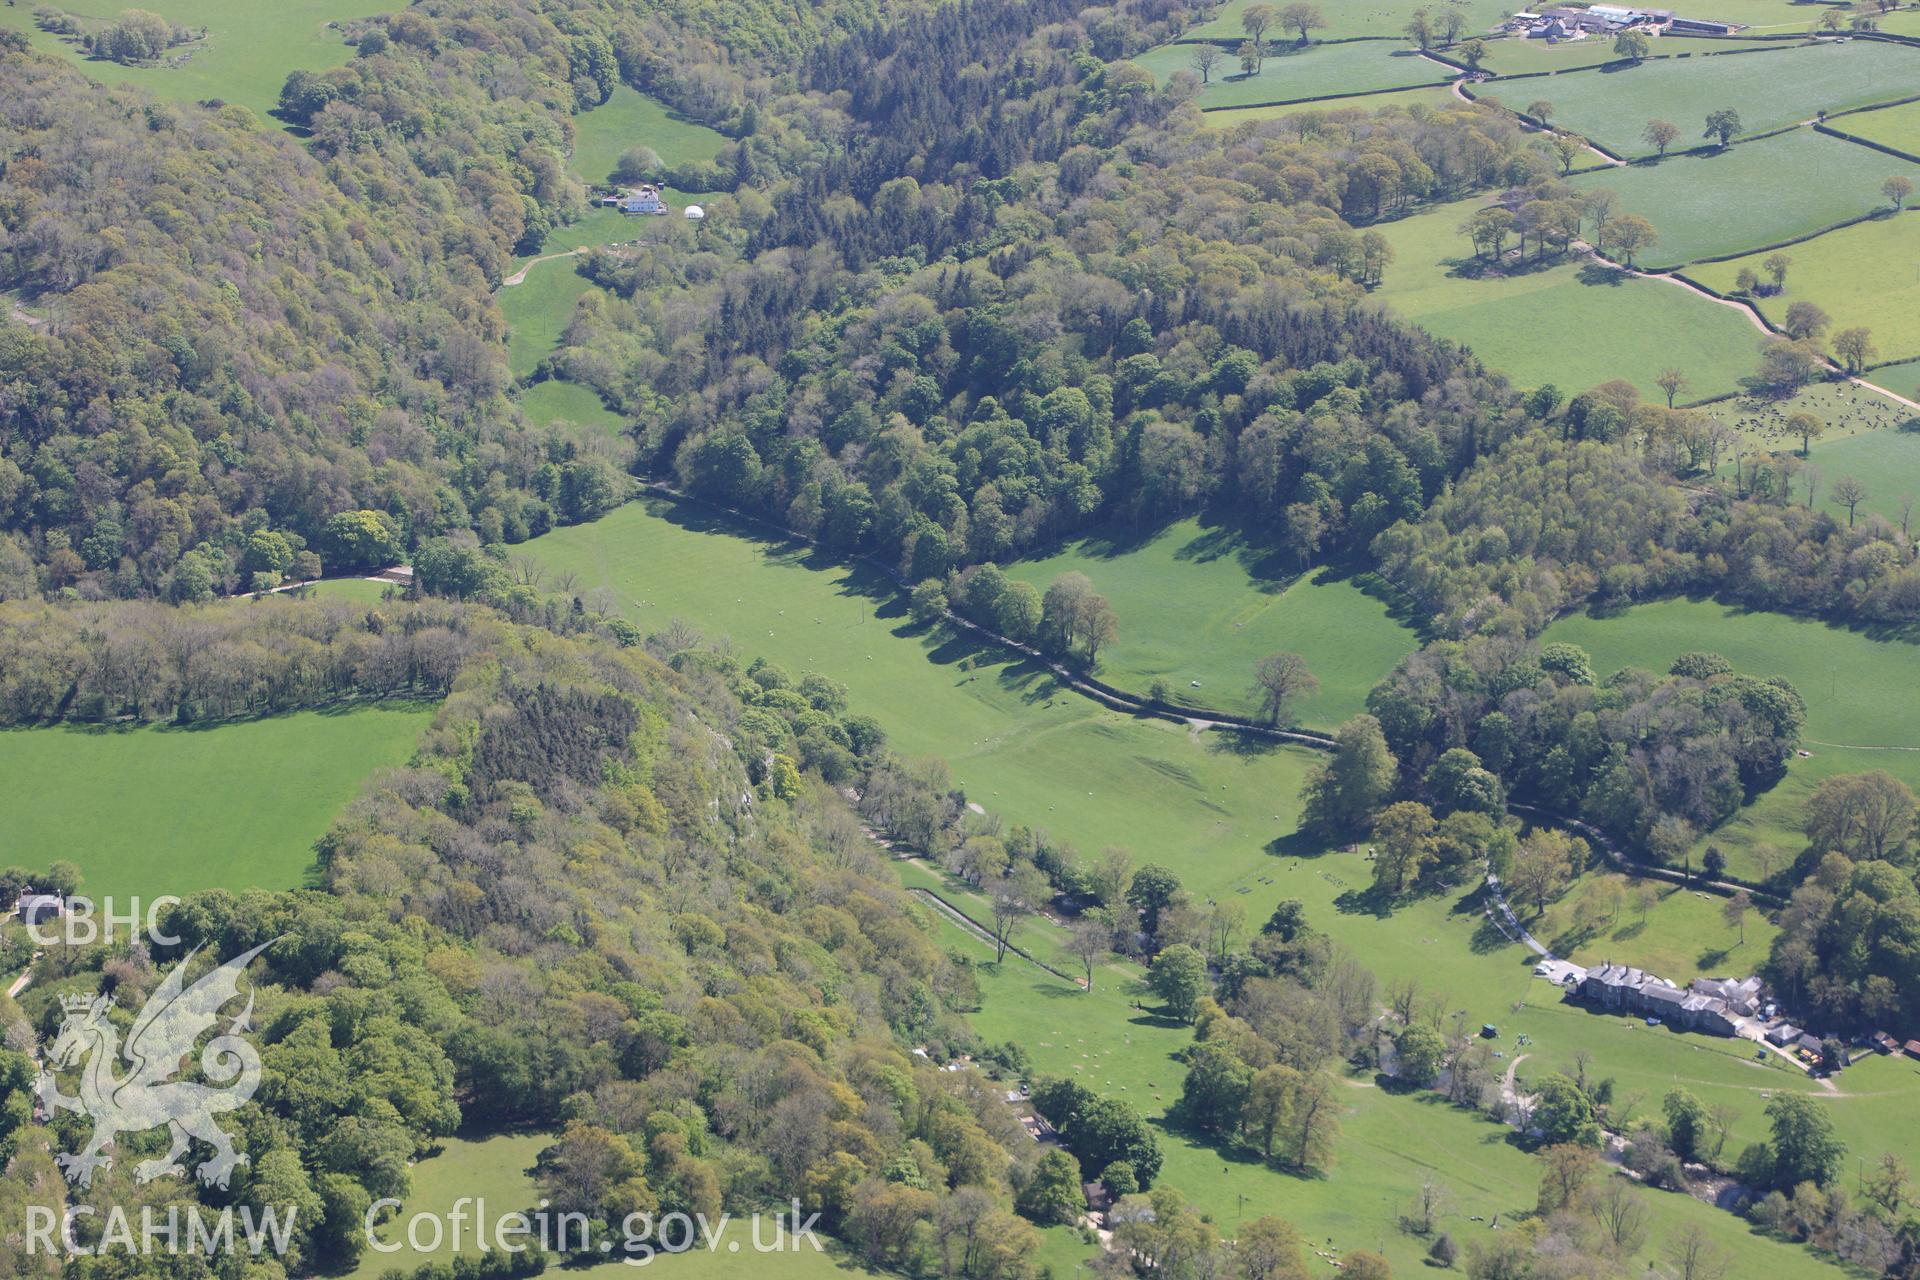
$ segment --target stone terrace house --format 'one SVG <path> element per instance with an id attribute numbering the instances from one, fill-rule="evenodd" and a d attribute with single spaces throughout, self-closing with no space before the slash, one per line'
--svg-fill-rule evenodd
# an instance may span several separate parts
<path id="1" fill-rule="evenodd" d="M 1719 978 L 1696 979 L 1688 988 L 1679 988 L 1669 981 L 1633 967 L 1608 962 L 1590 970 L 1576 988 L 1579 998 L 1605 1008 L 1653 1018 L 1682 1029 L 1727 1036 L 1737 1035 L 1743 1020 L 1758 1015 L 1763 986 L 1758 978 L 1733 979 Z"/>

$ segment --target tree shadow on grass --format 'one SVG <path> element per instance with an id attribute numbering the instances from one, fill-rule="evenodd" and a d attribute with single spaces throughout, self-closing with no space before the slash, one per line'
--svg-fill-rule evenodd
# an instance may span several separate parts
<path id="1" fill-rule="evenodd" d="M 1493 281 L 1519 279 L 1563 266 L 1570 260 L 1566 254 L 1539 255 L 1529 258 L 1511 258 L 1504 250 L 1499 260 L 1495 261 L 1476 255 L 1440 259 L 1440 263 L 1449 279 L 1472 281 Z"/>
<path id="2" fill-rule="evenodd" d="M 1283 740 L 1245 730 L 1220 725 L 1207 731 L 1203 738 L 1204 748 L 1211 753 L 1246 758 L 1260 758 L 1276 754 L 1290 745 Z"/>
<path id="3" fill-rule="evenodd" d="M 1780 618 L 1778 611 L 1749 605 L 1739 601 L 1720 598 L 1711 593 L 1695 591 L 1639 600 L 1594 601 L 1585 609 L 1585 615 L 1601 621 L 1623 615 L 1636 604 L 1651 604 L 1663 599 L 1683 599 L 1692 604 L 1713 606 L 1725 610 L 1728 619 L 1759 618 L 1763 620 Z M 1830 630 L 1857 634 L 1876 641 L 1920 644 L 1920 622 L 1900 623 L 1851 622 L 1827 618 L 1811 620 Z"/>
<path id="4" fill-rule="evenodd" d="M 975 632 L 935 622 L 896 629 L 894 634 L 903 638 L 916 638 L 921 641 L 928 661 L 939 666 L 958 666 L 970 670 L 990 663 L 996 665 L 1007 656 L 1004 649 Z"/>
<path id="5" fill-rule="evenodd" d="M 997 680 L 1003 688 L 1018 695 L 1025 705 L 1048 703 L 1064 694 L 1064 689 L 1055 674 L 1043 663 L 1033 659 L 1003 666 Z"/>
<path id="6" fill-rule="evenodd" d="M 1164 1013 L 1158 1013 L 1143 1007 L 1127 1020 L 1128 1025 L 1154 1030 L 1188 1030 L 1192 1025 Z"/>
<path id="7" fill-rule="evenodd" d="M 1171 526 L 1171 522 L 1158 521 L 1139 525 L 1127 525 L 1116 522 L 1106 523 L 1068 538 L 1063 538 L 1037 546 L 1030 554 L 1030 558 L 1043 559 L 1062 554 L 1075 553 L 1088 558 L 1104 560 L 1121 558 L 1158 540 Z"/>
<path id="8" fill-rule="evenodd" d="M 1370 599 L 1382 604 L 1393 622 L 1410 630 L 1423 641 L 1430 638 L 1427 628 L 1427 620 L 1411 597 L 1360 561 L 1324 565 L 1311 580 L 1316 585 L 1327 585 L 1343 582 L 1349 583 Z"/>
<path id="9" fill-rule="evenodd" d="M 1328 1174 L 1316 1169 L 1301 1169 L 1268 1160 L 1250 1147 L 1227 1136 L 1207 1132 L 1181 1123 L 1176 1105 L 1164 1116 L 1148 1118 L 1147 1123 L 1165 1136 L 1191 1148 L 1207 1151 L 1222 1161 L 1224 1175 L 1230 1176 L 1236 1169 L 1254 1169 L 1279 1174 L 1302 1181 L 1323 1181 Z"/>
<path id="10" fill-rule="evenodd" d="M 1242 534 L 1226 523 L 1203 528 L 1201 533 L 1174 550 L 1174 558 L 1179 561 L 1195 563 L 1210 563 L 1225 556 L 1237 554 L 1244 546 Z"/>
<path id="11" fill-rule="evenodd" d="M 895 628 L 893 636 L 919 641 L 927 661 L 938 667 L 957 667 L 962 674 L 955 682 L 960 686 L 990 678 L 1003 690 L 1014 694 L 1029 706 L 1059 696 L 1063 688 L 1051 669 L 1038 659 L 1024 657 L 975 631 L 942 623 L 928 623 Z"/>
<path id="12" fill-rule="evenodd" d="M 1396 900 L 1393 896 L 1374 886 L 1369 886 L 1363 889 L 1349 889 L 1334 897 L 1333 904 L 1340 913 L 1354 915 L 1365 914 L 1380 919 L 1391 917 Z"/>
<path id="13" fill-rule="evenodd" d="M 1334 850 L 1332 845 L 1303 831 L 1297 830 L 1268 841 L 1263 849 L 1272 857 L 1312 861 Z"/>
<path id="14" fill-rule="evenodd" d="M 1301 574 L 1300 568 L 1260 530 L 1248 526 L 1238 512 L 1211 507 L 1197 515 L 1200 532 L 1175 547 L 1171 555 L 1179 562 L 1205 564 L 1231 556 L 1253 581 L 1254 588 L 1264 594 L 1277 594 L 1287 589 Z M 1136 525 L 1112 522 L 1040 545 L 1022 558 L 1028 562 L 1072 553 L 1094 560 L 1120 559 L 1167 536 L 1186 516 Z"/>
<path id="15" fill-rule="evenodd" d="M 1547 944 L 1555 955 L 1568 955 L 1592 941 L 1599 931 L 1594 928 L 1581 928 L 1571 925 L 1547 940 Z"/>
<path id="16" fill-rule="evenodd" d="M 1448 907 L 1448 915 L 1454 919 L 1475 916 L 1484 917 L 1487 890 L 1484 882 L 1477 882 L 1468 888 Z"/>
<path id="17" fill-rule="evenodd" d="M 1231 555 L 1261 594 L 1278 595 L 1290 588 L 1304 572 L 1289 555 L 1246 527 L 1242 520 L 1231 514 L 1210 513 L 1203 518 L 1204 533 L 1175 551 L 1175 559 L 1186 562 L 1205 563 Z"/>
<path id="18" fill-rule="evenodd" d="M 1636 278 L 1619 268 L 1590 260 L 1581 266 L 1575 277 L 1580 284 L 1593 287 L 1618 287 Z"/>

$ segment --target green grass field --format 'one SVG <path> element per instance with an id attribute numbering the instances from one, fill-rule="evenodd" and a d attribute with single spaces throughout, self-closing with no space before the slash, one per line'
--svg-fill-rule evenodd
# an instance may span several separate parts
<path id="1" fill-rule="evenodd" d="M 524 280 L 518 285 L 503 285 L 495 297 L 509 326 L 508 347 L 508 366 L 514 377 L 525 378 L 552 352 L 570 323 L 577 300 L 596 287 L 577 271 L 576 259 L 558 258 L 527 267 Z"/>
<path id="2" fill-rule="evenodd" d="M 1919 650 L 1909 643 L 1778 614 L 1751 612 L 1711 602 L 1676 599 L 1639 605 L 1613 617 L 1571 616 L 1550 627 L 1543 640 L 1576 642 L 1592 654 L 1596 671 L 1605 674 L 1633 664 L 1660 673 L 1682 652 L 1705 649 L 1724 654 L 1744 674 L 1787 677 L 1808 705 L 1802 746 L 1812 755 L 1792 761 L 1786 779 L 1701 842 L 1721 846 L 1734 873 L 1753 877 L 1762 870 L 1754 849 L 1765 844 L 1777 851 L 1776 869 L 1784 867 L 1805 846 L 1797 828 L 1804 801 L 1821 780 L 1834 774 L 1883 769 L 1920 788 L 1919 700 L 1911 677 Z"/>
<path id="3" fill-rule="evenodd" d="M 528 387 L 520 397 L 521 409 L 528 422 L 535 425 L 547 425 L 561 420 L 600 429 L 611 435 L 621 435 L 625 426 L 624 419 L 605 406 L 596 392 L 578 384 L 557 379 L 548 379 Z"/>
<path id="4" fill-rule="evenodd" d="M 526 544 L 525 550 L 555 571 L 573 571 L 580 592 L 607 585 L 620 611 L 650 632 L 681 618 L 714 638 L 728 637 L 738 654 L 767 656 L 795 672 L 817 671 L 848 684 L 853 708 L 879 718 L 905 756 L 943 756 L 971 800 L 1010 820 L 1044 828 L 1091 855 L 1109 844 L 1125 845 L 1198 881 L 1227 885 L 1239 865 L 1293 825 L 1295 796 L 1318 756 L 1304 749 L 1236 749 L 1237 739 L 1191 734 L 1184 726 L 1110 712 L 1063 688 L 1037 663 L 1011 661 L 999 647 L 939 628 L 930 632 L 909 624 L 891 583 L 872 570 L 818 563 L 804 546 L 735 536 L 741 527 L 700 507 L 650 499 L 629 504 L 596 522 L 558 530 Z"/>
<path id="5" fill-rule="evenodd" d="M 1655 880 L 1640 881 L 1615 872 L 1596 870 L 1585 876 L 1530 929 L 1559 955 L 1589 967 L 1609 960 L 1634 965 L 1683 984 L 1698 976 L 1746 975 L 1761 970 L 1777 928 L 1757 910 L 1748 913 L 1743 932 L 1723 919 L 1724 897 Z M 1579 905 L 1590 885 L 1618 885 L 1623 894 L 1618 911 L 1599 922 L 1582 921 Z M 1633 895 L 1644 883 L 1659 895 L 1643 916 Z"/>
<path id="6" fill-rule="evenodd" d="M 1298 723 L 1329 729 L 1362 710 L 1366 694 L 1379 679 L 1419 643 L 1415 632 L 1392 618 L 1388 604 L 1356 580 L 1296 574 L 1229 531 L 1186 520 L 1141 540 L 1121 534 L 1088 538 L 1053 556 L 1006 566 L 1009 574 L 1044 589 L 1060 572 L 1082 571 L 1112 603 L 1120 623 L 1118 641 L 1102 653 L 1102 678 L 1142 694 L 1154 679 L 1164 679 L 1176 700 L 1244 713 L 1255 710 L 1249 690 L 1254 662 L 1272 651 L 1303 653 L 1322 686 L 1320 695 L 1297 705 Z"/>
<path id="7" fill-rule="evenodd" d="M 1877 514 L 1898 523 L 1904 497 L 1920 494 L 1920 432 L 1900 429 L 1920 415 L 1888 398 L 1841 381 L 1813 385 L 1784 402 L 1742 398 L 1714 406 L 1712 412 L 1741 432 L 1744 449 L 1799 455 L 1802 441 L 1788 432 L 1787 420 L 1797 412 L 1808 412 L 1826 424 L 1826 433 L 1813 443 L 1808 460 L 1820 476 L 1815 503 L 1841 520 L 1847 519 L 1846 507 L 1833 501 L 1833 483 L 1846 475 L 1865 482 L 1868 494 L 1857 510 L 1860 515 Z M 1731 457 L 1721 463 L 1720 475 L 1731 484 L 1734 464 Z M 1805 502 L 1805 478 L 1796 482 L 1796 501 Z M 1902 365 L 1886 381 L 1899 382 Z"/>
<path id="8" fill-rule="evenodd" d="M 1281 104 L 1207 111 L 1203 119 L 1207 127 L 1224 129 L 1248 122 L 1288 119 L 1305 116 L 1367 115 L 1392 108 L 1428 107 L 1437 110 L 1461 104 L 1445 86 L 1425 86 L 1322 102 Z"/>
<path id="9" fill-rule="evenodd" d="M 1746 317 L 1666 283 L 1634 279 L 1593 263 L 1561 260 L 1513 274 L 1475 277 L 1471 272 L 1472 248 L 1459 229 L 1480 203 L 1460 200 L 1380 227 L 1396 251 L 1376 294 L 1401 314 L 1434 334 L 1468 345 L 1488 366 L 1505 371 L 1521 387 L 1550 382 L 1572 391 L 1624 376 L 1650 397 L 1661 395 L 1653 379 L 1678 360 L 1693 381 L 1686 397 L 1696 399 L 1731 393 L 1756 364 L 1760 334 Z M 1579 342 L 1541 341 L 1547 331 L 1582 334 Z"/>
<path id="10" fill-rule="evenodd" d="M 395 1266 L 409 1273 L 423 1264 L 449 1261 L 460 1254 L 479 1255 L 470 1226 L 458 1250 L 450 1238 L 443 1238 L 439 1249 L 412 1249 L 407 1242 L 406 1225 L 417 1214 L 445 1218 L 463 1196 L 484 1201 L 487 1220 L 496 1222 L 501 1214 L 532 1209 L 540 1197 L 531 1173 L 539 1152 L 553 1141 L 552 1134 L 532 1132 L 446 1138 L 438 1150 L 417 1162 L 411 1170 L 411 1189 L 395 1219 L 382 1224 L 375 1234 L 381 1244 L 402 1246 L 392 1253 L 369 1247 L 349 1280 L 373 1280 Z M 430 1239 L 424 1228 L 417 1235 L 423 1245 Z"/>
<path id="11" fill-rule="evenodd" d="M 1920 156 L 1920 103 L 1907 103 L 1897 106 L 1851 114 L 1829 122 L 1831 128 L 1913 155 Z"/>
<path id="12" fill-rule="evenodd" d="M 1590 37 L 1551 43 L 1543 39 L 1508 38 L 1489 41 L 1482 67 L 1500 76 L 1560 74 L 1619 61 L 1610 38 Z M 1655 56 L 1690 55 L 1723 50 L 1728 46 L 1722 41 L 1665 35 L 1654 43 L 1652 51 Z M 1523 106 L 1537 98 L 1553 99 L 1558 80 L 1532 80 L 1527 87 L 1536 90 L 1515 105 Z M 1503 91 L 1499 86 L 1490 86 L 1488 92 L 1510 92 L 1518 98 L 1523 91 L 1516 86 Z"/>
<path id="13" fill-rule="evenodd" d="M 1407 48 L 1376 42 L 1315 45 L 1300 50 L 1287 43 L 1269 53 L 1263 70 L 1252 76 L 1243 75 L 1231 54 L 1224 56 L 1195 100 L 1204 108 L 1291 102 L 1333 94 L 1350 94 L 1443 83 L 1455 74 L 1450 68 L 1421 57 Z M 1197 76 L 1190 62 L 1196 45 L 1175 43 L 1158 47 L 1133 59 L 1162 85 L 1176 72 L 1187 71 Z"/>
<path id="14" fill-rule="evenodd" d="M 1743 34 L 1749 37 L 1760 33 L 1813 32 L 1822 14 L 1830 7 L 1841 7 L 1836 0 L 1713 0 L 1708 7 L 1713 18 L 1747 24 L 1751 30 Z"/>
<path id="15" fill-rule="evenodd" d="M 322 70 L 345 63 L 354 53 L 331 23 L 391 12 L 395 6 L 387 0 L 157 0 L 136 7 L 118 0 L 61 0 L 56 7 L 106 27 L 126 8 L 142 7 L 190 29 L 207 29 L 207 39 L 176 47 L 168 56 L 178 64 L 130 67 L 90 58 L 77 46 L 36 28 L 32 19 L 33 3 L 18 3 L 0 7 L 0 26 L 30 33 L 35 48 L 73 62 L 94 78 L 108 84 L 131 84 L 165 100 L 192 101 L 215 99 L 241 104 L 265 117 L 276 105 L 287 75 L 295 70 Z"/>
<path id="16" fill-rule="evenodd" d="M 1913 411 L 1889 398 L 1844 381 L 1836 380 L 1811 384 L 1785 399 L 1745 395 L 1716 403 L 1709 411 L 1741 432 L 1745 449 L 1758 448 L 1770 451 L 1799 450 L 1800 439 L 1786 435 L 1785 421 L 1794 414 L 1807 411 L 1826 425 L 1827 431 L 1815 449 L 1862 434 L 1895 429 L 1915 416 Z M 1722 459 L 1721 474 L 1732 480 L 1731 461 Z M 1898 370 L 1874 371 L 1876 381 L 1882 372 L 1898 374 Z"/>
<path id="17" fill-rule="evenodd" d="M 1637 265 L 1646 268 L 1670 267 L 1708 257 L 1743 253 L 1827 228 L 1885 205 L 1879 189 L 1887 178 L 1898 173 L 1920 181 L 1920 168 L 1873 150 L 1803 129 L 1707 155 L 1675 156 L 1657 164 L 1608 169 L 1574 178 L 1576 188 L 1609 187 L 1617 192 L 1624 210 L 1647 217 L 1660 235 L 1658 246 L 1638 256 Z"/>
<path id="18" fill-rule="evenodd" d="M 1896 360 L 1920 356 L 1920 213 L 1886 217 L 1833 231 L 1784 250 L 1793 261 L 1785 292 L 1755 300 L 1760 312 L 1775 326 L 1782 324 L 1787 308 L 1797 300 L 1814 301 L 1833 318 L 1828 335 L 1856 325 L 1871 328 L 1879 353 L 1876 360 Z M 1732 294 L 1740 270 L 1749 269 L 1764 277 L 1761 262 L 1770 254 L 1760 253 L 1690 269 L 1687 274 L 1717 292 Z"/>
<path id="19" fill-rule="evenodd" d="M 1809 459 L 1822 474 L 1822 485 L 1816 492 L 1816 502 L 1844 522 L 1847 509 L 1833 500 L 1832 483 L 1845 475 L 1864 481 L 1869 495 L 1858 508 L 1859 514 L 1878 513 L 1898 526 L 1903 499 L 1920 496 L 1920 433 L 1894 430 L 1872 432 L 1830 441 L 1815 442 Z"/>
<path id="20" fill-rule="evenodd" d="M 1877 20 L 1878 30 L 1889 33 L 1920 37 L 1920 6 L 1910 4 L 1895 12 L 1882 15 Z"/>
<path id="21" fill-rule="evenodd" d="M 379 603 L 386 599 L 389 592 L 399 590 L 391 583 L 363 578 L 337 578 L 323 580 L 312 585 L 311 593 L 320 598 L 343 599 L 371 605 Z"/>
<path id="22" fill-rule="evenodd" d="M 1515 38 L 1489 40 L 1481 68 L 1499 76 L 1536 75 L 1543 73 L 1561 73 L 1616 61 L 1610 40 L 1595 38 L 1548 43 L 1545 39 Z M 1530 79 L 1525 87 L 1489 85 L 1482 87 L 1481 96 L 1518 97 L 1535 88 L 1541 91 L 1514 102 L 1514 106 L 1523 107 L 1537 97 L 1547 97 L 1554 82 Z"/>
<path id="23" fill-rule="evenodd" d="M 627 241 L 634 237 L 635 222 L 614 209 L 595 206 L 576 222 L 552 229 L 543 242 L 540 251 L 542 255 L 563 252 L 574 249 L 599 247 Z M 515 259 L 515 268 L 527 265 L 537 254 Z"/>
<path id="24" fill-rule="evenodd" d="M 1920 361 L 1912 361 L 1889 367 L 1874 369 L 1868 376 L 1871 381 L 1911 400 L 1920 400 Z"/>
<path id="25" fill-rule="evenodd" d="M 669 166 L 712 160 L 730 139 L 703 124 L 682 118 L 658 100 L 622 84 L 617 86 L 607 102 L 574 118 L 575 142 L 572 160 L 575 171 L 590 183 L 606 182 L 622 154 L 638 145 L 650 148 Z"/>
<path id="26" fill-rule="evenodd" d="M 1367 36 L 1403 41 L 1405 26 L 1414 12 L 1422 7 L 1439 8 L 1425 0 L 1343 0 L 1320 6 L 1329 26 L 1311 33 L 1315 39 L 1344 39 Z M 1194 28 L 1187 34 L 1198 37 L 1237 37 L 1242 36 L 1241 15 L 1256 0 L 1228 0 L 1216 9 L 1213 19 Z M 1463 37 L 1483 33 L 1501 22 L 1513 6 L 1498 0 L 1465 0 Z M 1279 39 L 1290 39 L 1289 33 L 1279 33 Z"/>
<path id="27" fill-rule="evenodd" d="M 1640 136 L 1650 118 L 1666 119 L 1680 126 L 1682 145 L 1698 145 L 1705 116 L 1723 107 L 1737 110 L 1746 133 L 1758 133 L 1811 119 L 1821 111 L 1843 110 L 1911 94 L 1920 72 L 1920 51 L 1899 45 L 1856 41 L 1797 46 L 1774 51 L 1651 59 L 1640 65 L 1569 73 L 1547 81 L 1527 80 L 1504 87 L 1497 82 L 1486 87 L 1485 94 L 1516 110 L 1541 97 L 1555 104 L 1554 124 L 1583 135 L 1618 155 L 1637 156 L 1655 152 Z M 1654 41 L 1655 53 L 1668 52 L 1665 40 Z M 1686 47 L 1694 50 L 1709 42 L 1691 41 Z"/>
<path id="28" fill-rule="evenodd" d="M 0 862 L 38 868 L 60 858 L 76 862 L 84 872 L 83 890 L 95 896 L 180 895 L 206 888 L 285 888 L 300 885 L 313 862 L 313 846 L 372 770 L 406 761 L 433 712 L 423 705 L 377 704 L 333 712 L 308 712 L 201 728 L 44 728 L 0 731 L 0 775 L 8 780 L 9 801 L 0 811 Z"/>

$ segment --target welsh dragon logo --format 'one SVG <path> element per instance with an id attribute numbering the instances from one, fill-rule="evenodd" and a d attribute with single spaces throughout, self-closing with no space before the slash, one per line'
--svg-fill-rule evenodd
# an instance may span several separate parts
<path id="1" fill-rule="evenodd" d="M 103 1153 L 119 1133 L 139 1134 L 164 1126 L 171 1132 L 172 1147 L 164 1156 L 136 1165 L 136 1182 L 187 1173 L 181 1161 L 193 1138 L 208 1144 L 215 1154 L 195 1170 L 203 1184 L 225 1188 L 235 1167 L 247 1161 L 214 1118 L 239 1108 L 255 1094 L 262 1065 L 256 1048 L 244 1038 L 254 1004 L 250 990 L 245 1007 L 201 1050 L 200 1067 L 207 1083 L 174 1081 L 201 1036 L 216 1027 L 222 1007 L 238 996 L 240 973 L 271 941 L 237 956 L 186 988 L 185 975 L 197 948 L 176 965 L 143 1007 L 122 1048 L 117 1030 L 108 1019 L 109 996 L 63 996 L 64 1022 L 47 1055 L 53 1069 L 39 1073 L 39 1097 L 45 1108 L 74 1111 L 92 1118 L 95 1128 L 83 1151 L 56 1157 L 70 1183 L 90 1187 L 95 1169 L 112 1167 L 112 1157 Z M 62 1093 L 53 1072 L 81 1067 L 77 1098 Z M 115 1074 L 123 1056 L 128 1068 L 125 1074 Z"/>

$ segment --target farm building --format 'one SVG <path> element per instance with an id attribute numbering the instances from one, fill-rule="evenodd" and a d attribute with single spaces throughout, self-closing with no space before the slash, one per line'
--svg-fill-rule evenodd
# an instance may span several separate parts
<path id="1" fill-rule="evenodd" d="M 1670 12 L 1659 10 L 1639 10 L 1616 6 L 1597 5 L 1590 8 L 1556 7 L 1516 16 L 1512 21 L 1515 27 L 1531 37 L 1553 40 L 1576 38 L 1587 35 L 1613 35 L 1630 28 L 1659 31 L 1673 18 Z"/>
<path id="2" fill-rule="evenodd" d="M 1732 979 L 1700 979 L 1684 990 L 1667 980 L 1635 968 L 1609 962 L 1589 971 L 1573 990 L 1585 1001 L 1610 1009 L 1656 1018 L 1679 1028 L 1727 1036 L 1737 1035 L 1742 1020 L 1755 1014 L 1762 986 L 1758 978 Z"/>
<path id="3" fill-rule="evenodd" d="M 1761 1011 L 1763 984 L 1761 978 L 1750 976 L 1743 979 L 1719 978 L 1698 978 L 1689 984 L 1689 990 L 1695 994 L 1723 1001 L 1730 1012 L 1743 1017 L 1757 1016 Z"/>
<path id="4" fill-rule="evenodd" d="M 1920 1040 L 1908 1040 L 1904 1046 L 1904 1050 L 1908 1056 L 1918 1059 L 1920 1059 Z"/>
<path id="5" fill-rule="evenodd" d="M 657 189 L 650 185 L 643 185 L 624 194 L 617 205 L 620 212 L 626 216 L 666 215 L 669 211 Z"/>
<path id="6" fill-rule="evenodd" d="M 1552 42 L 1596 36 L 1613 36 L 1627 30 L 1638 30 L 1650 34 L 1727 35 L 1744 29 L 1744 24 L 1716 20 L 1676 16 L 1671 10 L 1600 4 L 1584 8 L 1565 6 L 1516 13 L 1507 22 L 1508 29 L 1525 37 L 1545 39 Z"/>
<path id="7" fill-rule="evenodd" d="M 35 893 L 28 891 L 20 896 L 15 907 L 15 913 L 20 920 L 30 926 L 46 920 L 58 918 L 63 912 L 64 904 L 57 895 Z"/>
<path id="8" fill-rule="evenodd" d="M 1668 33 L 1679 35 L 1702 35 L 1711 36 L 1730 35 L 1746 29 L 1746 24 L 1707 19 L 1675 17 L 1668 26 Z"/>

